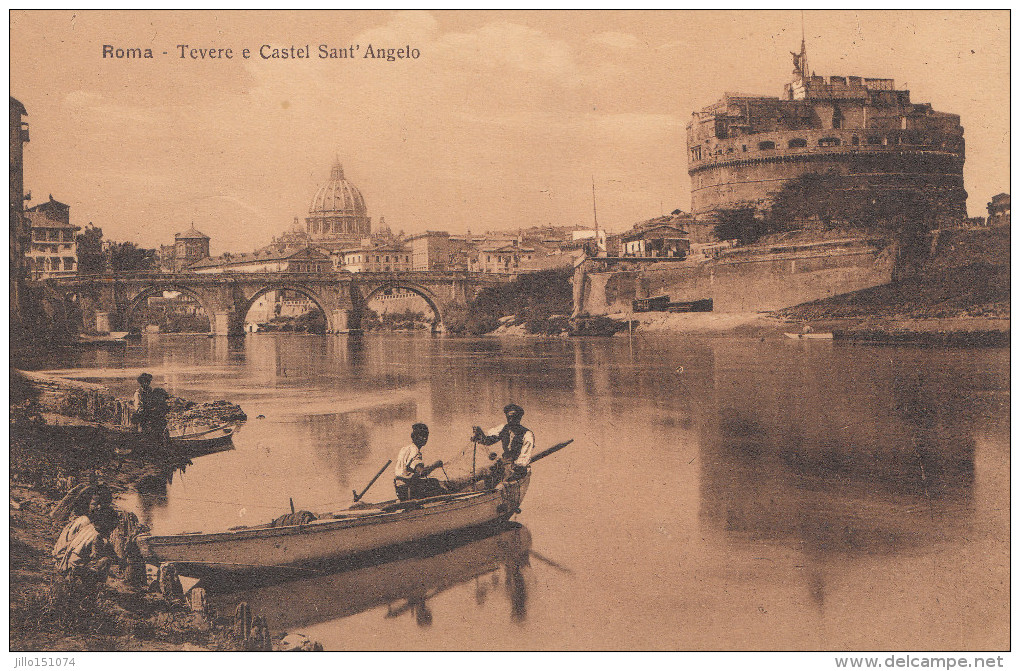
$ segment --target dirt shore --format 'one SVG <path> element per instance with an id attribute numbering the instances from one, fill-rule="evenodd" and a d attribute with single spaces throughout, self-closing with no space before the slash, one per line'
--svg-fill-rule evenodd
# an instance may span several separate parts
<path id="1" fill-rule="evenodd" d="M 856 334 L 872 334 L 876 341 L 881 341 L 884 334 L 891 343 L 909 334 L 922 334 L 966 341 L 966 336 L 996 334 L 1007 340 L 1010 329 L 1009 318 L 965 317 L 920 319 L 871 317 L 865 318 L 842 318 L 793 319 L 769 313 L 637 313 L 633 315 L 616 314 L 609 317 L 622 321 L 632 319 L 638 324 L 635 333 L 652 333 L 661 332 L 755 338 L 782 338 L 786 332 L 799 332 L 807 325 L 816 333 L 834 332 L 850 338 Z M 627 331 L 622 331 L 618 336 L 627 337 Z"/>
<path id="2" fill-rule="evenodd" d="M 48 378 L 11 370 L 9 474 L 10 620 L 9 646 L 12 651 L 161 650 L 252 650 L 250 627 L 237 628 L 233 613 L 218 614 L 177 593 L 167 597 L 156 588 L 134 588 L 116 571 L 97 593 L 59 579 L 53 568 L 52 548 L 67 519 L 51 519 L 50 513 L 69 490 L 79 483 L 92 482 L 107 484 L 116 497 L 131 490 L 157 493 L 192 462 L 169 449 L 149 447 L 139 434 L 115 425 L 124 405 L 102 386 L 61 378 Z M 181 407 L 171 410 L 179 417 L 244 417 L 239 407 L 223 402 L 195 406 L 174 398 Z M 269 640 L 267 635 L 261 642 L 263 650 Z"/>
<path id="3" fill-rule="evenodd" d="M 161 650 L 244 650 L 244 643 L 233 634 L 233 615 L 193 611 L 184 600 L 166 598 L 156 590 L 134 590 L 115 574 L 94 597 L 73 593 L 54 574 L 51 551 L 64 522 L 51 519 L 49 513 L 73 483 L 93 477 L 109 486 L 115 493 L 123 493 L 145 481 L 163 481 L 187 462 L 174 461 L 130 447 L 138 440 L 97 430 L 68 432 L 64 427 L 42 426 L 12 426 L 10 453 L 10 623 L 9 646 L 12 651 Z"/>

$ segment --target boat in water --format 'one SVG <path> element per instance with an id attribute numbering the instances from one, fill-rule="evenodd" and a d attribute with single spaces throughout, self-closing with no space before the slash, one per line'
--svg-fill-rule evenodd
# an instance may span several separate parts
<path id="1" fill-rule="evenodd" d="M 193 532 L 170 535 L 141 535 L 138 539 L 142 552 L 153 562 L 177 562 L 182 572 L 249 571 L 270 567 L 296 566 L 332 559 L 352 557 L 389 547 L 422 540 L 460 530 L 507 521 L 519 511 L 530 481 L 530 469 L 523 477 L 503 481 L 493 488 L 480 491 L 470 490 L 458 493 L 407 501 L 390 501 L 374 504 L 361 504 L 337 513 L 330 513 L 308 522 L 275 526 L 271 523 L 249 527 L 237 527 L 221 532 Z"/>

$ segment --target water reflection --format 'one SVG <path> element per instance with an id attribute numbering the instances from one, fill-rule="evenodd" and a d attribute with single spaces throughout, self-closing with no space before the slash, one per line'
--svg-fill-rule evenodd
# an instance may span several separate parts
<path id="1" fill-rule="evenodd" d="M 779 385 L 773 377 L 790 373 L 751 368 L 740 372 L 741 384 L 734 384 L 733 371 L 719 370 L 714 388 L 718 422 L 702 437 L 702 518 L 708 523 L 722 528 L 732 541 L 757 544 L 782 543 L 802 553 L 802 570 L 809 599 L 820 612 L 825 610 L 830 576 L 846 558 L 856 555 L 890 555 L 925 551 L 958 535 L 969 518 L 974 469 L 974 441 L 959 423 L 940 421 L 945 406 L 960 399 L 931 397 L 920 403 L 903 397 L 904 388 L 894 377 L 893 402 L 875 394 L 875 385 L 882 383 L 867 371 L 828 370 L 824 376 L 807 376 L 799 385 Z M 746 394 L 746 389 L 785 390 L 786 394 Z"/>
<path id="2" fill-rule="evenodd" d="M 500 591 L 505 594 L 512 620 L 522 622 L 527 616 L 527 591 L 524 574 L 530 565 L 531 535 L 527 528 L 513 524 L 499 529 L 477 529 L 375 553 L 356 564 L 320 565 L 313 568 L 293 569 L 286 577 L 267 575 L 210 583 L 210 591 L 219 594 L 214 599 L 218 609 L 231 610 L 241 601 L 247 601 L 255 612 L 266 616 L 271 629 L 288 630 L 347 617 L 384 606 L 383 619 L 411 617 L 419 627 L 432 626 L 434 616 L 429 602 L 450 589 L 473 582 L 477 606 L 483 605 L 491 595 Z M 247 589 L 247 583 L 253 580 L 262 582 L 261 588 Z"/>
<path id="3" fill-rule="evenodd" d="M 817 554 L 892 553 L 927 547 L 955 536 L 972 515 L 975 441 L 956 409 L 966 402 L 949 387 L 940 388 L 869 368 L 827 367 L 820 361 L 810 368 L 715 364 L 714 383 L 710 391 L 716 411 L 707 415 L 701 438 L 701 514 L 706 523 L 721 527 L 731 538 L 757 542 L 778 541 Z"/>

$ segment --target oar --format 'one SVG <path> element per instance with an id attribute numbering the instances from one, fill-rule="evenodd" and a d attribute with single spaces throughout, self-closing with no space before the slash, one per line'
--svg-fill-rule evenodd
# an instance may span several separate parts
<path id="1" fill-rule="evenodd" d="M 572 443 L 574 439 L 571 439 L 553 446 L 535 455 L 531 460 L 532 463 L 552 454 L 562 449 Z"/>
<path id="2" fill-rule="evenodd" d="M 563 566 L 535 551 L 530 551 L 530 556 L 534 557 L 556 569 L 564 573 L 573 574 L 572 570 Z"/>
<path id="3" fill-rule="evenodd" d="M 372 479 L 359 495 L 356 490 L 352 490 L 354 497 L 354 502 L 357 504 L 375 482 L 391 464 L 393 460 L 388 460 L 386 463 Z"/>

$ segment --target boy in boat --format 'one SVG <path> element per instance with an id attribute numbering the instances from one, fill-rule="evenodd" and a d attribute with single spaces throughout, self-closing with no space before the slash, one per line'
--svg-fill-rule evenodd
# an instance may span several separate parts
<path id="1" fill-rule="evenodd" d="M 411 438 L 412 443 L 401 449 L 397 456 L 394 474 L 394 484 L 397 496 L 400 501 L 438 496 L 447 493 L 447 489 L 437 479 L 427 477 L 431 472 L 443 466 L 443 461 L 438 461 L 426 468 L 423 461 L 422 449 L 428 441 L 429 430 L 426 424 L 417 423 L 412 426 Z"/>
<path id="2" fill-rule="evenodd" d="M 534 432 L 520 424 L 525 411 L 519 406 L 512 403 L 504 407 L 506 423 L 493 428 L 486 432 L 477 426 L 473 427 L 472 441 L 488 446 L 501 442 L 503 451 L 492 470 L 493 479 L 497 482 L 507 478 L 523 477 L 531 460 L 535 444 Z"/>
<path id="3" fill-rule="evenodd" d="M 167 422 L 166 418 L 169 411 L 168 403 L 169 395 L 164 389 L 151 387 L 153 376 L 146 372 L 138 376 L 137 380 L 140 385 L 134 396 L 132 403 L 135 410 L 132 419 L 139 427 L 143 434 L 156 444 L 162 444 L 166 443 Z"/>

